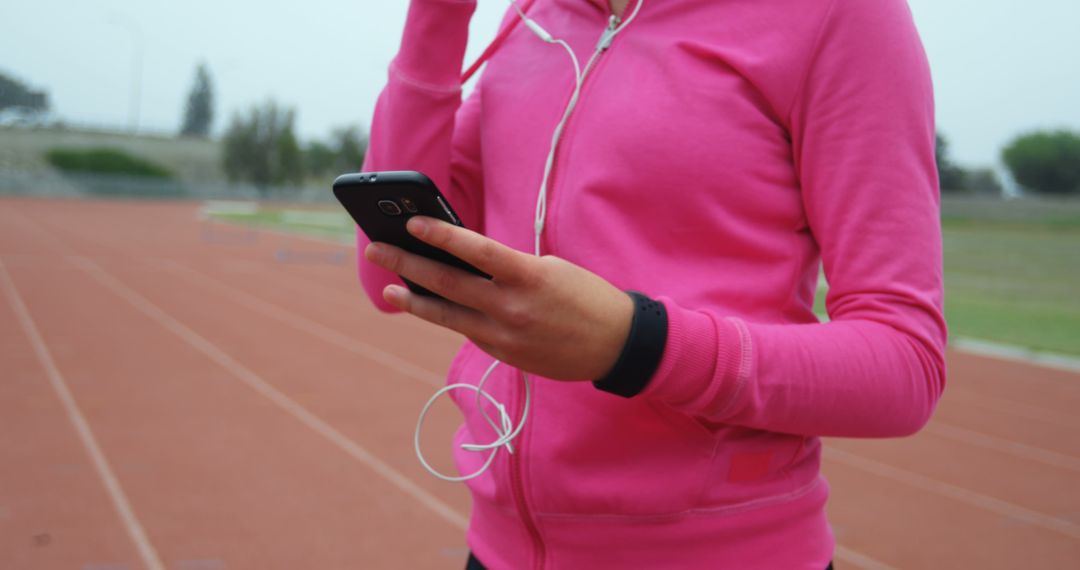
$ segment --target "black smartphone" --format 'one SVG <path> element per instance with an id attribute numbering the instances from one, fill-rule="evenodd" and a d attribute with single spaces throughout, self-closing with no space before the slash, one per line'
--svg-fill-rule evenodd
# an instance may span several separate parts
<path id="1" fill-rule="evenodd" d="M 406 223 L 411 216 L 421 215 L 439 219 L 460 227 L 465 227 L 435 184 L 425 175 L 417 171 L 353 172 L 339 176 L 333 183 L 333 193 L 356 223 L 372 242 L 385 242 L 410 252 L 490 279 L 489 275 L 447 252 L 419 240 L 407 232 Z M 415 293 L 435 297 L 440 296 L 403 278 L 409 289 Z"/>

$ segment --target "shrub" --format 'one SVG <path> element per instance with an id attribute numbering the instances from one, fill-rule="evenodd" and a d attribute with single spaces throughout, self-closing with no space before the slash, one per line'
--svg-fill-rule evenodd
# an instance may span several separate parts
<path id="1" fill-rule="evenodd" d="M 939 179 L 939 185 L 942 192 L 960 191 L 966 189 L 966 173 L 963 169 L 952 162 L 949 150 L 949 144 L 947 138 L 939 132 L 936 136 L 935 156 Z"/>
<path id="2" fill-rule="evenodd" d="M 1003 159 L 1018 184 L 1031 191 L 1058 194 L 1080 193 L 1080 135 L 1064 130 L 1035 132 L 1020 136 L 1008 145 L 1003 152 Z"/>
<path id="3" fill-rule="evenodd" d="M 46 154 L 46 159 L 52 166 L 66 173 L 83 173 L 169 179 L 173 177 L 172 173 L 165 167 L 142 158 L 131 155 L 118 149 L 100 147 L 86 149 L 52 148 Z"/>
<path id="4" fill-rule="evenodd" d="M 979 194 L 1001 195 L 1005 192 L 1003 186 L 998 176 L 992 169 L 986 168 L 977 168 L 966 171 L 964 178 L 964 189 L 971 192 Z"/>

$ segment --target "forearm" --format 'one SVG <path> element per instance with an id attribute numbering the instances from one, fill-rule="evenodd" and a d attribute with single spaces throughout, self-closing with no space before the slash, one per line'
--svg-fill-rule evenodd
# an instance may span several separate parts
<path id="1" fill-rule="evenodd" d="M 659 370 L 641 397 L 655 398 L 709 423 L 726 423 L 785 433 L 856 437 L 887 437 L 912 434 L 925 424 L 936 405 L 944 385 L 943 339 L 934 334 L 944 328 L 933 314 L 926 314 L 925 327 L 914 322 L 900 328 L 876 320 L 853 318 L 821 324 L 765 325 L 684 309 L 667 300 L 671 323 L 667 350 Z"/>

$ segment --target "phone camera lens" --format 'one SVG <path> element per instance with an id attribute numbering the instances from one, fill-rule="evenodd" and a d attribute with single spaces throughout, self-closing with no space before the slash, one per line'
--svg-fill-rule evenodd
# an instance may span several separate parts
<path id="1" fill-rule="evenodd" d="M 402 205 L 406 211 L 413 214 L 418 213 L 419 209 L 414 200 L 404 197 L 400 199 Z"/>
<path id="2" fill-rule="evenodd" d="M 402 212 L 401 208 L 399 207 L 397 203 L 391 200 L 381 200 L 378 202 L 378 206 L 383 213 L 390 216 L 396 216 L 401 214 Z"/>

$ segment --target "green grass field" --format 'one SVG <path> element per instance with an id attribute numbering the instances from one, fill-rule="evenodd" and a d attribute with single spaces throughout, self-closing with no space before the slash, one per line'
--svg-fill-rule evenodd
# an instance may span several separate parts
<path id="1" fill-rule="evenodd" d="M 943 226 L 944 234 L 946 281 L 946 315 L 953 334 L 1017 344 L 1038 350 L 1080 354 L 1080 224 L 1070 225 L 959 221 L 946 219 Z"/>
<path id="2" fill-rule="evenodd" d="M 1018 345 L 1035 350 L 1080 355 L 1080 202 L 1065 202 L 1055 205 L 1000 202 L 967 204 L 962 202 L 945 204 L 943 220 L 946 284 L 946 315 L 952 337 L 962 336 Z M 345 240 L 353 235 L 353 224 L 345 213 L 335 209 L 317 211 L 264 207 L 255 212 L 214 214 L 221 219 Z M 824 291 L 818 297 L 817 311 L 824 315 Z"/>
<path id="3" fill-rule="evenodd" d="M 243 224 L 343 241 L 349 241 L 354 236 L 355 226 L 352 220 L 343 212 L 337 210 L 272 208 L 260 208 L 254 212 L 218 212 L 211 209 L 208 213 L 214 218 Z"/>

